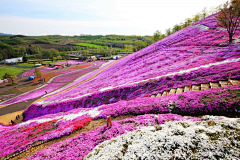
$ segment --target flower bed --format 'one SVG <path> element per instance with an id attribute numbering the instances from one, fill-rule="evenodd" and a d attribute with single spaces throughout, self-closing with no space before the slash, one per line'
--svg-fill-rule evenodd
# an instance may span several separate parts
<path id="1" fill-rule="evenodd" d="M 236 114 L 240 113 L 240 86 L 236 86 L 234 87 L 227 87 L 216 89 L 210 89 L 203 91 L 199 92 L 195 91 L 184 92 L 180 94 L 169 95 L 162 97 L 152 97 L 138 98 L 133 100 L 125 101 L 120 101 L 116 103 L 112 104 L 104 105 L 97 108 L 102 112 L 94 119 L 101 118 L 105 118 L 109 116 L 115 117 L 123 115 L 136 115 L 154 113 L 168 113 L 170 112 L 178 114 L 189 115 L 203 115 L 205 114 L 222 115 L 234 113 Z"/>
<path id="2" fill-rule="evenodd" d="M 175 88 L 193 84 L 207 83 L 213 80 L 226 80 L 231 72 L 232 74 L 232 79 L 239 79 L 240 77 L 239 71 L 236 70 L 239 64 L 240 52 L 240 48 L 239 44 L 227 44 L 227 32 L 218 27 L 213 22 L 215 18 L 216 14 L 206 18 L 200 22 L 185 28 L 153 44 L 118 61 L 110 67 L 104 70 L 100 70 L 93 73 L 80 79 L 58 91 L 59 93 L 45 99 L 39 103 L 33 104 L 31 107 L 37 106 L 42 115 L 46 114 L 46 111 L 42 112 L 41 105 L 45 107 L 55 106 L 54 108 L 60 107 L 63 102 L 70 104 L 69 110 L 73 104 L 77 104 L 81 107 L 94 107 L 104 104 L 113 103 L 122 100 L 126 100 L 144 96 L 150 94 L 161 92 L 169 88 Z M 205 28 L 197 27 L 197 25 L 207 26 L 211 28 Z M 240 35 L 239 29 L 234 36 L 236 37 Z M 94 102 L 91 102 L 93 98 Z"/>
<path id="3" fill-rule="evenodd" d="M 110 87 L 108 88 L 124 85 L 127 83 L 134 83 L 143 81 L 146 79 L 158 77 L 174 73 L 178 74 L 192 68 L 201 69 L 202 66 L 208 66 L 210 72 L 210 65 L 220 64 L 218 62 L 225 62 L 231 59 L 238 59 L 240 56 L 239 49 L 239 45 L 229 45 L 225 47 L 220 47 L 217 45 L 208 45 L 210 39 L 206 39 L 207 36 L 211 36 L 217 38 L 222 38 L 222 36 L 226 36 L 226 33 L 220 34 L 218 30 L 217 31 L 213 30 L 202 31 L 201 29 L 193 27 L 187 27 L 180 32 L 170 36 L 156 43 L 121 60 L 113 66 L 107 69 L 96 77 L 89 81 L 68 91 L 68 93 L 59 95 L 59 97 L 63 97 L 66 99 L 69 97 L 75 97 L 86 94 L 90 92 L 94 92 Z M 192 43 L 194 41 L 207 43 L 196 47 L 196 44 L 187 44 Z M 51 101 L 59 98 L 55 97 L 50 98 L 44 101 Z M 73 90 L 78 90 L 78 95 L 77 93 Z M 222 72 L 219 68 L 218 73 Z M 171 41 L 171 44 L 167 43 Z M 236 35 L 240 33 L 239 31 Z M 194 32 L 191 30 L 195 30 Z M 215 43 L 219 44 L 218 42 Z"/>
<path id="4" fill-rule="evenodd" d="M 0 135 L 1 133 L 1 132 L 10 128 L 10 126 L 7 126 L 0 123 Z"/>
<path id="5" fill-rule="evenodd" d="M 25 76 L 23 77 L 28 76 L 34 76 L 35 74 L 35 69 L 31 69 L 31 70 L 24 72 L 22 76 Z M 50 72 L 48 70 L 41 69 L 39 70 L 43 73 Z"/>
<path id="6" fill-rule="evenodd" d="M 70 69 L 67 68 L 63 69 L 58 70 L 60 69 L 56 70 L 52 71 L 52 72 L 60 74 L 64 74 L 74 71 L 74 69 Z"/>
<path id="7" fill-rule="evenodd" d="M 94 65 L 93 63 L 86 63 L 88 64 L 84 64 L 73 67 L 69 68 L 70 69 L 81 69 Z"/>
<path id="8" fill-rule="evenodd" d="M 224 117 L 217 117 L 219 120 L 212 121 L 212 120 L 200 122 L 184 121 L 175 121 L 167 122 L 158 127 L 144 127 L 138 130 L 126 133 L 110 140 L 107 140 L 101 143 L 97 146 L 86 156 L 86 160 L 94 160 L 99 159 L 103 160 L 119 158 L 120 159 L 220 159 L 238 159 L 240 154 L 239 137 L 240 119 L 232 119 Z M 202 118 L 209 118 L 209 116 L 205 116 Z"/>
<path id="9" fill-rule="evenodd" d="M 25 101 L 32 99 L 34 99 L 43 95 L 47 93 L 44 92 L 47 92 L 48 93 L 53 91 L 65 85 L 65 83 L 50 83 L 52 84 L 47 84 L 46 86 L 36 89 L 33 91 L 28 92 L 14 98 L 6 102 L 0 104 L 3 105 L 8 105 L 17 103 Z"/>
<path id="10" fill-rule="evenodd" d="M 81 134 L 73 138 L 63 141 L 54 144 L 48 147 L 37 152 L 32 156 L 26 159 L 49 159 L 53 158 L 62 159 L 82 159 L 96 146 L 102 142 L 106 141 L 125 133 L 131 131 L 138 129 L 144 126 L 159 125 L 168 121 L 190 120 L 195 121 L 199 121 L 199 118 L 189 117 L 185 118 L 181 116 L 172 114 L 167 114 L 163 115 L 147 115 L 139 116 L 135 118 L 128 118 L 124 120 L 117 121 L 113 121 L 113 127 L 110 128 L 105 126 L 99 127 L 92 131 Z"/>
<path id="11" fill-rule="evenodd" d="M 67 61 L 57 62 L 54 64 L 59 64 L 57 65 L 62 64 L 71 64 L 75 65 L 80 64 L 85 62 L 81 62 L 76 60 L 69 60 Z"/>
<path id="12" fill-rule="evenodd" d="M 54 78 L 52 82 L 67 82 L 72 81 L 80 77 L 85 74 L 94 70 L 96 68 L 90 67 L 89 68 L 81 69 L 82 70 L 77 70 L 73 72 L 64 74 L 64 75 L 59 76 L 55 78 Z"/>
<path id="13" fill-rule="evenodd" d="M 12 153 L 21 151 L 26 149 L 30 147 L 34 142 L 41 141 L 43 142 L 49 140 L 60 137 L 64 135 L 67 135 L 71 133 L 75 130 L 78 130 L 85 126 L 89 122 L 90 122 L 93 117 L 99 114 L 99 111 L 95 110 L 87 109 L 79 109 L 64 113 L 60 113 L 53 115 L 48 115 L 24 122 L 11 127 L 0 126 L 0 155 L 1 157 Z"/>
<path id="14" fill-rule="evenodd" d="M 52 108 L 61 108 L 68 104 L 69 110 L 73 108 L 73 105 L 80 107 L 95 107 L 107 103 L 112 103 L 116 102 L 120 100 L 126 100 L 141 97 L 147 94 L 155 94 L 159 92 L 162 92 L 167 89 L 172 88 L 182 87 L 191 85 L 189 83 L 196 84 L 207 83 L 211 81 L 227 80 L 230 73 L 232 74 L 232 78 L 240 79 L 239 71 L 237 66 L 240 65 L 240 61 L 236 62 L 230 62 L 206 68 L 201 68 L 192 72 L 188 72 L 167 77 L 163 77 L 156 81 L 149 81 L 141 84 L 137 84 L 126 86 L 112 90 L 103 92 L 96 92 L 92 94 L 82 97 L 76 98 L 74 96 L 69 98 L 66 102 L 66 100 L 59 102 L 48 104 L 43 105 L 45 110 L 39 109 L 37 115 L 43 115 L 49 112 L 47 110 L 48 107 Z M 78 94 L 78 86 L 67 92 L 60 94 L 59 97 L 63 97 L 71 95 L 71 91 L 74 91 L 75 95 Z M 37 104 L 33 104 L 31 107 L 42 108 Z M 27 111 L 25 111 L 27 120 L 28 118 Z M 35 114 L 31 113 L 31 117 Z M 220 75 L 219 72 L 223 72 Z M 66 96 L 63 94 L 67 94 Z M 53 101 L 53 97 L 51 98 Z"/>
<path id="15" fill-rule="evenodd" d="M 240 112 L 240 95 L 239 97 L 240 86 L 233 86 L 231 87 L 227 87 L 216 89 L 211 89 L 200 92 L 193 91 L 187 92 L 180 94 L 174 95 L 170 95 L 163 97 L 151 97 L 139 98 L 127 101 L 121 101 L 113 104 L 105 105 L 95 108 L 81 108 L 72 110 L 64 113 L 62 112 L 56 114 L 50 114 L 31 120 L 25 122 L 21 124 L 16 125 L 13 129 L 6 130 L 6 132 L 11 132 L 10 135 L 19 132 L 22 128 L 29 127 L 33 129 L 30 129 L 25 133 L 26 135 L 31 134 L 32 130 L 42 123 L 47 124 L 54 122 L 54 126 L 51 125 L 47 128 L 57 126 L 57 128 L 52 129 L 52 132 L 47 132 L 43 135 L 39 136 L 42 141 L 43 141 L 62 136 L 63 135 L 71 133 L 72 129 L 78 129 L 78 126 L 73 126 L 82 121 L 81 118 L 91 117 L 95 119 L 101 118 L 105 118 L 110 115 L 110 116 L 115 117 L 123 115 L 136 115 L 154 113 L 156 114 L 161 113 L 169 113 L 169 112 L 186 115 L 218 114 L 229 114 L 234 113 L 236 114 Z M 138 116 L 142 124 L 147 125 L 154 123 L 160 123 L 165 122 L 160 119 L 156 120 L 150 116 L 146 119 L 147 115 L 143 116 Z M 124 130 L 119 126 L 114 123 L 112 124 L 119 130 L 115 131 L 114 129 L 114 135 L 119 135 L 125 133 L 125 129 L 127 130 L 129 126 L 125 126 Z M 86 150 L 90 151 L 97 143 L 93 143 L 83 152 L 81 148 L 78 154 L 83 155 L 87 155 Z M 36 139 L 40 139 L 35 137 L 35 139 L 30 139 L 27 141 L 29 145 L 25 147 L 21 147 L 21 149 L 25 149 L 31 145 Z M 57 108 L 53 108 L 45 111 L 51 113 L 57 109 L 58 113 L 60 110 L 60 106 Z M 163 117 L 171 119 L 171 114 L 164 114 Z M 64 107 L 66 112 L 69 108 L 69 105 L 65 103 Z M 34 113 L 33 108 L 29 109 L 29 113 Z M 4 135 L 6 138 L 3 142 L 8 142 L 7 138 L 11 138 Z M 76 108 L 77 104 L 70 107 Z M 95 140 L 100 143 L 101 143 L 102 138 L 101 140 Z M 63 130 L 63 129 L 70 126 L 73 128 L 68 128 Z M 4 155 L 11 153 L 12 152 L 8 152 Z M 136 126 L 135 123 L 134 121 L 133 126 Z M 177 115 L 178 118 L 182 116 Z M 95 130 L 98 134 L 100 132 Z M 85 136 L 84 136 L 84 138 L 90 138 Z M 16 143 L 17 146 L 20 143 Z M 87 147 L 84 144 L 83 147 Z M 39 130 L 37 133 L 42 131 Z M 4 144 L 4 146 L 8 144 Z M 34 109 L 38 110 L 37 108 Z"/>

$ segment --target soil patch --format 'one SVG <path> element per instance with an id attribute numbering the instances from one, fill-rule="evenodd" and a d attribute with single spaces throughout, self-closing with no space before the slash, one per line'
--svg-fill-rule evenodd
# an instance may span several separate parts
<path id="1" fill-rule="evenodd" d="M 67 40 L 63 41 L 60 41 L 59 44 L 62 45 L 66 45 L 72 43 L 79 43 L 81 42 L 77 42 L 73 40 Z"/>
<path id="2" fill-rule="evenodd" d="M 10 125 L 10 121 L 13 120 L 16 122 L 15 118 L 16 118 L 17 115 L 22 115 L 22 114 L 24 110 L 20 110 L 22 111 L 19 111 L 7 114 L 0 116 L 0 123 L 4 124 L 5 125 Z M 18 123 L 21 122 L 21 118 L 18 122 Z"/>
<path id="3" fill-rule="evenodd" d="M 32 99 L 27 101 L 22 102 L 11 105 L 1 108 L 0 109 L 0 116 L 2 116 L 6 114 L 12 113 L 23 110 L 27 109 L 32 103 L 38 99 L 37 97 L 36 99 Z M 1 120 L 0 123 L 2 123 Z"/>

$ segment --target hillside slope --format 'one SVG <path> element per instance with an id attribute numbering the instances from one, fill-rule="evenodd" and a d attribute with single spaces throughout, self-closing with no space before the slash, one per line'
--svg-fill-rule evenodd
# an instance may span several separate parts
<path id="1" fill-rule="evenodd" d="M 179 31 L 139 51 L 125 57 L 109 67 L 104 69 L 89 79 L 83 83 L 81 79 L 68 86 L 52 95 L 48 95 L 44 98 L 30 106 L 24 113 L 26 120 L 43 115 L 51 113 L 56 113 L 60 111 L 66 111 L 75 108 L 100 106 L 102 104 L 114 103 L 120 100 L 126 100 L 141 97 L 163 91 L 167 88 L 175 88 L 191 84 L 207 83 L 212 80 L 227 80 L 230 72 L 232 75 L 231 79 L 239 79 L 240 53 L 240 48 L 238 38 L 240 35 L 239 29 L 234 36 L 234 44 L 228 44 L 228 35 L 226 30 L 217 26 L 216 13 Z"/>
<path id="2" fill-rule="evenodd" d="M 227 80 L 231 73 L 231 79 L 240 79 L 240 50 L 237 38 L 240 34 L 239 30 L 235 36 L 234 43 L 229 45 L 226 31 L 216 26 L 215 14 L 176 33 L 144 49 L 117 61 L 111 61 L 101 68 L 79 79 L 62 89 L 47 95 L 34 103 L 24 112 L 25 122 L 12 126 L 6 126 L 0 125 L 0 156 L 7 159 L 11 157 L 18 159 L 24 158 L 31 159 L 112 159 L 120 158 L 125 159 L 152 159 L 162 157 L 168 159 L 177 159 L 181 158 L 188 159 L 236 159 L 240 156 L 239 143 L 240 135 L 239 131 L 240 123 L 239 115 L 240 111 L 240 85 L 230 85 L 198 91 L 187 91 L 182 93 L 163 96 L 150 97 L 150 95 L 162 92 L 170 89 L 222 80 Z M 115 118 L 121 118 L 107 125 L 105 119 L 110 117 Z M 220 117 L 215 115 L 229 115 L 235 118 Z"/>

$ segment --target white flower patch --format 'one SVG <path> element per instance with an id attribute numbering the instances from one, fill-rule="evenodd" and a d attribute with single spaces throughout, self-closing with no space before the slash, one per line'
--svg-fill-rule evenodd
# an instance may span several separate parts
<path id="1" fill-rule="evenodd" d="M 37 119 L 29 120 L 25 122 L 17 124 L 16 126 L 19 127 L 24 127 L 28 125 L 33 122 L 35 122 L 39 124 L 40 123 L 49 122 L 47 121 L 52 121 L 54 119 L 58 119 L 62 117 L 63 116 L 56 116 L 58 117 L 51 118 L 47 118 Z"/>
<path id="2" fill-rule="evenodd" d="M 184 121 L 179 121 L 167 122 L 161 126 L 149 127 L 144 127 L 138 130 L 133 131 L 104 142 L 95 147 L 84 159 L 94 160 L 99 159 L 103 160 L 112 159 L 121 159 L 125 160 L 134 159 L 201 159 L 238 159 L 240 156 L 240 144 L 239 140 L 240 136 L 240 119 L 222 117 L 204 116 L 204 118 L 215 119 L 221 119 L 216 121 L 210 120 L 200 122 Z"/>
<path id="3" fill-rule="evenodd" d="M 61 121 L 66 120 L 64 121 L 72 120 L 76 118 L 84 115 L 88 115 L 92 117 L 98 116 L 98 115 L 102 112 L 97 109 L 100 107 L 96 107 L 96 108 L 89 110 L 86 111 L 84 110 L 79 111 L 81 112 L 69 114 L 68 115 L 64 115 L 62 119 L 58 120 Z"/>
<path id="4" fill-rule="evenodd" d="M 200 28 L 204 30 L 208 30 L 210 28 L 204 25 L 198 24 L 196 25 L 190 26 L 192 27 L 196 27 Z"/>
<path id="5" fill-rule="evenodd" d="M 57 123 L 61 121 L 67 121 L 72 120 L 81 116 L 85 115 L 89 115 L 89 116 L 94 118 L 94 117 L 99 115 L 100 114 L 102 110 L 99 110 L 97 109 L 101 106 L 91 109 L 81 110 L 77 113 L 73 113 L 65 115 L 54 116 L 51 118 L 43 118 L 39 119 L 41 118 L 26 121 L 26 122 L 21 123 L 16 126 L 19 127 L 23 127 L 30 124 L 30 123 L 35 122 L 39 124 L 42 123 L 51 121 L 55 119 L 60 119 L 57 122 Z"/>

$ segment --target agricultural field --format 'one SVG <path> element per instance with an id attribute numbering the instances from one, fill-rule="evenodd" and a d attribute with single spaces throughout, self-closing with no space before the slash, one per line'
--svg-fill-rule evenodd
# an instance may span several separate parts
<path id="1" fill-rule="evenodd" d="M 93 44 L 83 43 L 73 43 L 73 45 L 77 45 L 87 47 L 97 48 L 101 47 L 101 46 Z"/>
<path id="2" fill-rule="evenodd" d="M 53 70 L 49 68 L 41 69 L 47 71 L 42 76 L 54 75 L 47 79 L 47 83 L 35 89 L 1 102 L 2 109 L 34 99 L 37 99 L 23 110 L 21 115 L 22 119 L 15 125 L 0 124 L 0 157 L 8 159 L 24 159 L 28 160 L 47 159 L 164 159 L 238 159 L 240 155 L 240 65 L 240 29 L 235 32 L 233 43 L 228 43 L 228 32 L 217 25 L 216 14 L 213 14 L 147 47 L 120 59 L 106 62 L 102 61 L 83 63 L 76 62 L 73 66 L 59 70 Z"/>

